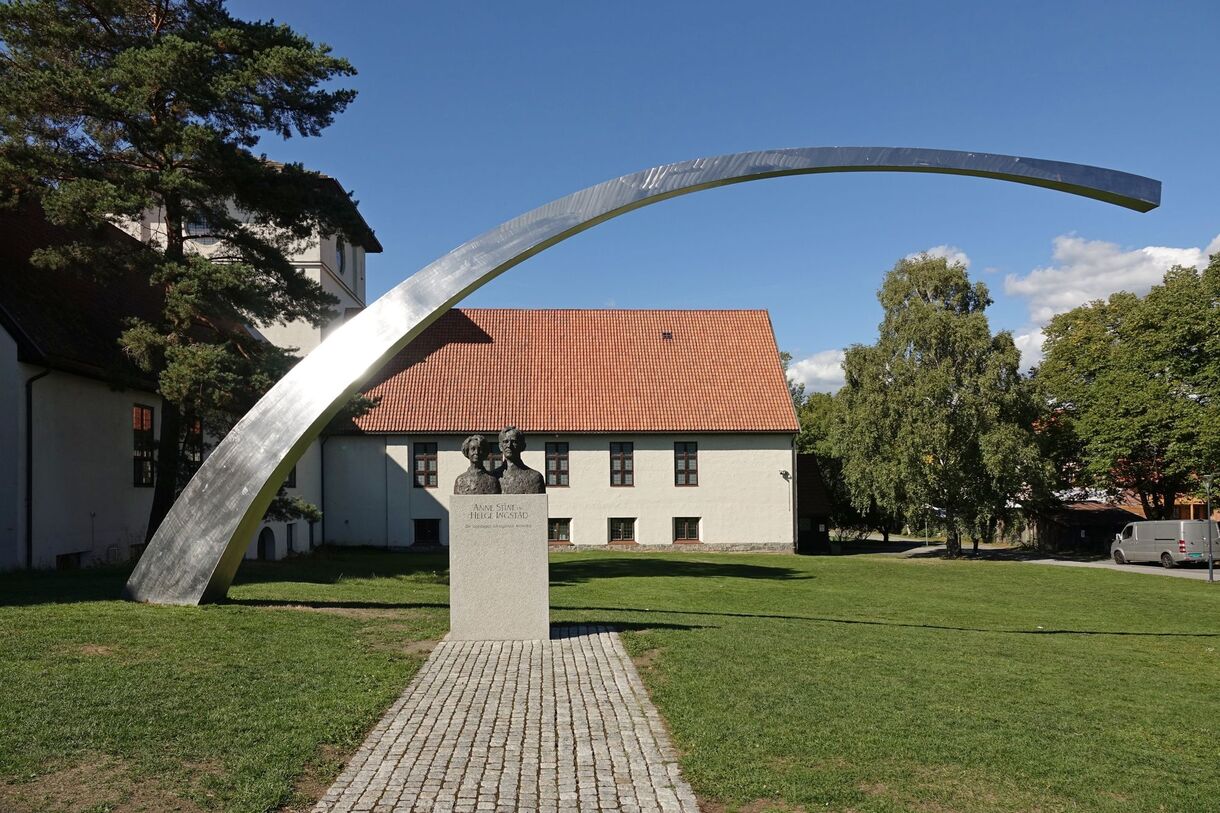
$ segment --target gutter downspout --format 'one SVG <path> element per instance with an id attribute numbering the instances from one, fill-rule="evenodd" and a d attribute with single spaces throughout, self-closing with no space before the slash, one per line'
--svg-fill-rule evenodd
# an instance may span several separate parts
<path id="1" fill-rule="evenodd" d="M 798 483 L 799 481 L 797 439 L 794 435 L 791 442 L 791 466 L 792 478 L 789 488 L 792 534 L 792 549 L 794 553 L 799 553 L 799 519 L 798 515 L 799 509 Z"/>
<path id="2" fill-rule="evenodd" d="M 26 570 L 33 570 L 33 492 L 34 488 L 33 473 L 33 383 L 49 375 L 53 371 L 48 367 L 42 372 L 25 380 L 25 538 Z"/>

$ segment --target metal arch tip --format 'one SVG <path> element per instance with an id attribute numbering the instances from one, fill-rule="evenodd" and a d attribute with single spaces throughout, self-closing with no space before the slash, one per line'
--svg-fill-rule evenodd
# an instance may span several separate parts
<path id="1" fill-rule="evenodd" d="M 358 387 L 441 315 L 491 279 L 546 248 L 626 212 L 673 197 L 715 187 L 767 178 L 835 172 L 886 171 L 964 175 L 1027 184 L 1087 197 L 1146 213 L 1160 204 L 1160 181 L 1100 167 L 997 154 L 896 147 L 806 147 L 731 154 L 661 165 L 597 184 L 516 217 L 460 246 L 407 278 L 334 332 L 272 388 L 211 452 L 158 528 L 122 593 L 126 599 L 154 603 L 193 604 L 222 599 L 264 514 L 289 469 Z"/>

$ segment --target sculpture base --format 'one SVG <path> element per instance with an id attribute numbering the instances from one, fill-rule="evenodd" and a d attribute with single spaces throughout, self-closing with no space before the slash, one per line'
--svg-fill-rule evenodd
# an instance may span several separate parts
<path id="1" fill-rule="evenodd" d="M 497 495 L 452 495 L 450 499 L 450 640 L 544 640 L 549 638 L 549 582 L 546 533 L 548 503 L 547 494 Z"/>

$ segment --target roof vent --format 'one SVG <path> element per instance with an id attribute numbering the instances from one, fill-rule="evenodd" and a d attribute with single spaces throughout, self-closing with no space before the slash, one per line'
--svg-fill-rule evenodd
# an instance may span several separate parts
<path id="1" fill-rule="evenodd" d="M 661 334 L 661 338 L 668 341 L 673 339 L 673 333 L 670 331 L 663 331 Z"/>

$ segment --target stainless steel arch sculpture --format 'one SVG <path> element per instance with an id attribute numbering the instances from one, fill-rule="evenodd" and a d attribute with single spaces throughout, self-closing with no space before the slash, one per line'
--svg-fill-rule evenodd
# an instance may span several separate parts
<path id="1" fill-rule="evenodd" d="M 824 147 L 741 153 L 659 166 L 598 184 L 523 214 L 453 250 L 405 280 L 335 332 L 275 385 L 214 449 L 161 524 L 124 589 L 127 599 L 171 604 L 193 604 L 223 598 L 253 534 L 283 479 L 307 446 L 364 381 L 448 309 L 498 275 L 556 243 L 614 217 L 655 202 L 706 189 L 759 179 L 830 172 L 875 171 L 924 172 L 976 176 L 1032 185 L 1088 197 L 1143 212 L 1159 206 L 1160 183 L 1152 179 L 1098 167 L 993 154 L 907 148 Z"/>

